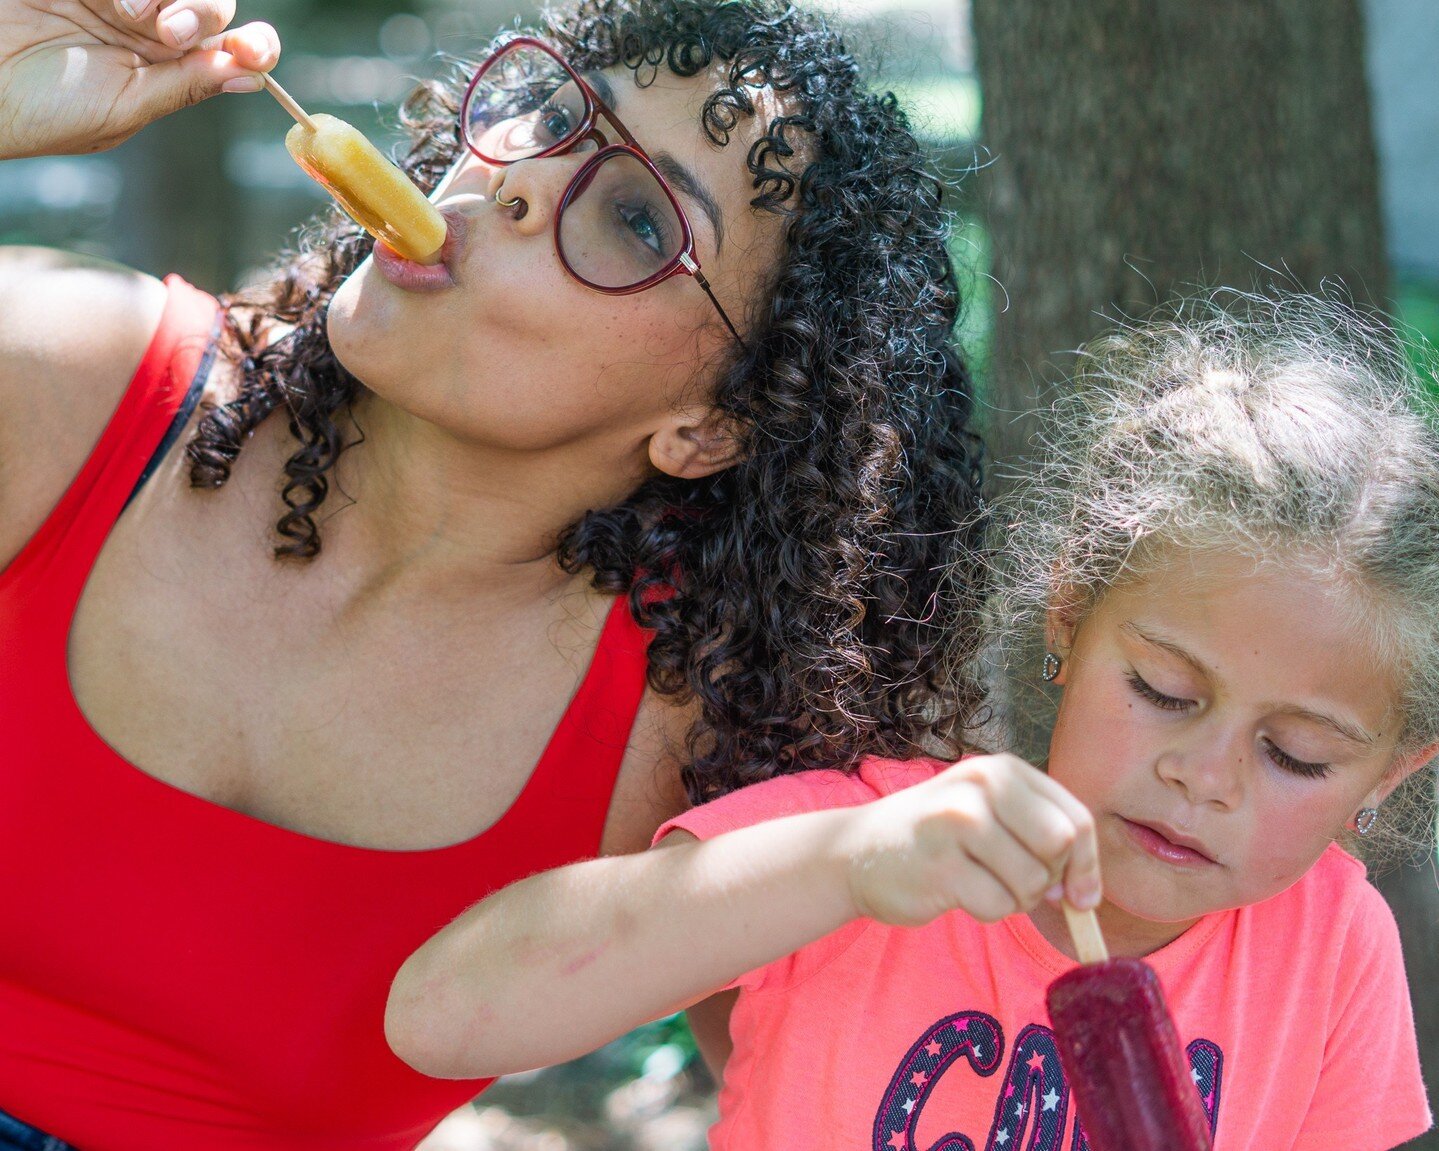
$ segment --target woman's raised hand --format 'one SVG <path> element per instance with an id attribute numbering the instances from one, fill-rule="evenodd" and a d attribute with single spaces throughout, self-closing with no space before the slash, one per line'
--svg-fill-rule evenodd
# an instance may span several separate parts
<path id="1" fill-rule="evenodd" d="M 274 67 L 281 47 L 273 27 L 257 22 L 229 30 L 235 11 L 234 0 L 41 0 L 0 0 L 0 158 L 93 152 L 112 147 L 156 119 L 222 91 L 256 91 L 262 85 L 258 74 Z"/>
<path id="2" fill-rule="evenodd" d="M 1076 798 L 1038 769 L 1009 754 L 964 759 L 928 781 L 849 810 L 853 815 L 835 847 L 847 861 L 850 896 L 861 915 L 892 924 L 920 925 L 956 908 L 988 923 L 1031 908 L 1047 895 L 1063 894 L 1074 906 L 1093 907 L 1100 901 L 1099 855 L 1092 815 Z"/>

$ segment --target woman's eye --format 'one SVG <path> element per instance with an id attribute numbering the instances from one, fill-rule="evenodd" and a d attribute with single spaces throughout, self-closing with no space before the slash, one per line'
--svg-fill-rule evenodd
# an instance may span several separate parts
<path id="1" fill-rule="evenodd" d="M 642 244 L 657 256 L 663 258 L 668 249 L 668 238 L 663 220 L 648 204 L 636 208 L 626 204 L 619 204 L 616 209 L 623 226 L 629 230 Z"/>
<path id="2" fill-rule="evenodd" d="M 569 111 L 561 105 L 555 104 L 547 104 L 539 110 L 539 122 L 552 140 L 560 140 L 569 135 L 573 129 L 573 122 Z"/>
<path id="3" fill-rule="evenodd" d="M 1193 701 L 1167 695 L 1154 688 L 1137 673 L 1131 670 L 1126 677 L 1132 689 L 1143 698 L 1162 710 L 1183 711 L 1192 706 Z"/>
<path id="4" fill-rule="evenodd" d="M 1323 778 L 1330 774 L 1332 767 L 1325 763 L 1316 763 L 1300 760 L 1285 752 L 1270 740 L 1264 738 L 1263 742 L 1272 761 L 1285 770 L 1306 778 Z"/>

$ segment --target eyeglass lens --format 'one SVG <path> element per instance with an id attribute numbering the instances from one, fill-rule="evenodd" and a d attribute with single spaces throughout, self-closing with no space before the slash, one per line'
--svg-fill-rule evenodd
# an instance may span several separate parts
<path id="1" fill-rule="evenodd" d="M 684 229 L 669 195 L 644 163 L 627 152 L 615 151 L 587 164 L 562 203 L 557 236 L 561 257 L 577 277 L 595 287 L 614 290 L 637 286 L 657 275 L 677 258 L 684 246 Z M 466 103 L 463 122 L 468 141 L 483 158 L 498 163 L 510 163 L 556 149 L 577 138 L 584 127 L 585 101 L 576 84 L 555 58 L 540 50 L 519 44 L 500 53 L 473 86 Z"/>

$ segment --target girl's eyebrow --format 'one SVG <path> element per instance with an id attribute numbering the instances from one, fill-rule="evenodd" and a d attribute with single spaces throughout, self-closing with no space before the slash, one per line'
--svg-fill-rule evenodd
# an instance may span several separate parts
<path id="1" fill-rule="evenodd" d="M 1207 678 L 1212 678 L 1212 672 L 1195 656 L 1173 641 L 1150 634 L 1133 621 L 1125 621 L 1120 626 L 1120 630 L 1129 633 L 1146 643 L 1158 648 L 1179 659 Z"/>
<path id="2" fill-rule="evenodd" d="M 1328 728 L 1337 736 L 1368 750 L 1378 745 L 1380 738 L 1358 726 L 1333 716 L 1296 705 L 1286 704 L 1274 707 L 1276 713 L 1317 723 Z M 1210 670 L 1196 657 L 1173 641 L 1148 633 L 1134 621 L 1124 621 L 1119 629 L 1179 659 L 1207 678 L 1213 678 Z"/>

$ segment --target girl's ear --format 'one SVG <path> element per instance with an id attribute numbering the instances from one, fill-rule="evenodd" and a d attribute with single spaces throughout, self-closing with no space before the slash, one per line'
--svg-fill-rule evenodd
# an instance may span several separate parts
<path id="1" fill-rule="evenodd" d="M 1435 743 L 1411 753 L 1398 757 L 1380 782 L 1364 800 L 1363 807 L 1377 807 L 1412 774 L 1426 766 L 1439 755 L 1439 743 Z"/>
<path id="2" fill-rule="evenodd" d="M 648 453 L 651 464 L 662 473 L 680 479 L 698 479 L 730 467 L 742 457 L 745 439 L 741 423 L 711 406 L 675 409 L 670 418 L 649 437 Z"/>
<path id="3" fill-rule="evenodd" d="M 1046 613 L 1046 649 L 1060 659 L 1059 671 L 1052 681 L 1056 686 L 1065 686 L 1068 669 L 1068 658 L 1073 646 L 1074 636 L 1081 615 L 1078 598 L 1071 589 L 1063 586 L 1056 590 Z"/>

